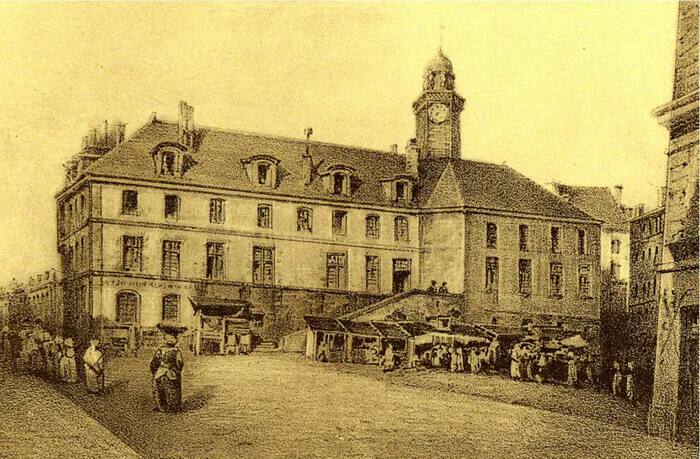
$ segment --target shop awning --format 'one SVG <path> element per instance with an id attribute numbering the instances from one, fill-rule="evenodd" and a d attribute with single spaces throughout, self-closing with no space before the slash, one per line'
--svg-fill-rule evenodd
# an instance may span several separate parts
<path id="1" fill-rule="evenodd" d="M 196 298 L 189 298 L 195 313 L 199 312 L 203 315 L 211 316 L 232 317 L 246 317 L 253 309 L 252 303 L 246 300 L 221 298 L 194 297 Z"/>
<path id="2" fill-rule="evenodd" d="M 304 320 L 312 331 L 319 331 L 337 333 L 344 333 L 347 331 L 340 322 L 336 319 L 331 317 L 325 316 L 304 316 Z"/>
<path id="3" fill-rule="evenodd" d="M 347 331 L 349 333 L 357 335 L 370 336 L 379 337 L 380 333 L 368 322 L 356 322 L 346 319 L 338 319 L 338 321 Z"/>

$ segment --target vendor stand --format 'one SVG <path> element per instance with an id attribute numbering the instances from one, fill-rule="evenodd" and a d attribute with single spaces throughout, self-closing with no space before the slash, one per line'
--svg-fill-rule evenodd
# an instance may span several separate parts
<path id="1" fill-rule="evenodd" d="M 393 350 L 395 366 L 398 367 L 404 364 L 408 361 L 408 342 L 409 334 L 404 330 L 395 322 L 370 322 L 373 327 L 381 334 L 380 346 L 381 344 L 380 352 L 382 356 L 390 343 Z"/>
<path id="2" fill-rule="evenodd" d="M 250 322 L 257 320 L 251 303 L 247 300 L 233 299 L 199 298 L 190 300 L 197 316 L 197 327 L 195 331 L 195 354 L 222 354 L 248 352 L 252 350 L 253 342 Z"/>
<path id="3" fill-rule="evenodd" d="M 345 319 L 338 320 L 347 331 L 346 336 L 346 360 L 351 363 L 370 364 L 379 364 L 379 359 L 381 334 L 369 323 L 365 322 L 356 322 Z"/>
<path id="4" fill-rule="evenodd" d="M 334 318 L 325 316 L 305 316 L 304 319 L 307 324 L 307 333 L 306 356 L 324 362 L 343 362 L 346 358 L 346 330 L 340 322 Z"/>

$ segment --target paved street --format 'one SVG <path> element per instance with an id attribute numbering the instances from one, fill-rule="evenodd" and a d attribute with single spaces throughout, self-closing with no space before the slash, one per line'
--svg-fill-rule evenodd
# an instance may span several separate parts
<path id="1" fill-rule="evenodd" d="M 107 393 L 96 399 L 87 396 L 81 387 L 71 387 L 63 391 L 137 451 L 147 457 L 466 457 L 502 458 L 517 457 L 579 457 L 679 458 L 697 456 L 697 450 L 672 444 L 636 431 L 581 417 L 566 415 L 440 390 L 403 386 L 383 377 L 368 377 L 307 360 L 295 355 L 257 354 L 246 356 L 187 358 L 184 388 L 184 414 L 165 414 L 152 412 L 147 358 L 113 360 L 108 364 Z"/>
<path id="2" fill-rule="evenodd" d="M 28 376 L 9 375 L 4 369 L 0 369 L 0 458 L 106 458 L 110 457 L 129 458 L 139 458 L 136 453 L 73 403 L 58 393 L 47 382 Z"/>

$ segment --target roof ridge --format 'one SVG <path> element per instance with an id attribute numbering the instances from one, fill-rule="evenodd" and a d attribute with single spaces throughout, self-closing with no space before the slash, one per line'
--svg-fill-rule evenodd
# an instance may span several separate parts
<path id="1" fill-rule="evenodd" d="M 290 137 L 282 135 L 268 134 L 231 128 L 224 128 L 213 126 L 201 125 L 197 125 L 195 129 L 201 129 L 218 132 L 274 139 L 289 141 L 306 145 L 306 139 Z M 383 150 L 372 148 L 329 142 L 309 140 L 309 143 L 319 145 L 346 148 L 384 154 L 391 156 L 402 156 L 391 153 L 389 150 Z M 158 120 L 160 124 L 177 125 L 178 123 L 170 121 Z M 149 125 L 152 123 L 146 123 L 144 127 Z"/>

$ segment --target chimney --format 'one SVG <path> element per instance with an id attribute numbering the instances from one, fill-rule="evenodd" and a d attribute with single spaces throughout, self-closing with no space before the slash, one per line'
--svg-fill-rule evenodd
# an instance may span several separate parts
<path id="1" fill-rule="evenodd" d="M 619 207 L 621 205 L 621 201 L 623 186 L 619 184 L 614 186 L 613 196 L 616 203 Z"/>
<path id="2" fill-rule="evenodd" d="M 180 144 L 189 147 L 193 147 L 194 141 L 194 124 L 193 117 L 194 109 L 184 101 L 180 101 L 179 110 L 178 133 L 178 140 Z"/>
<path id="3" fill-rule="evenodd" d="M 663 187 L 658 187 L 657 193 L 657 206 L 660 207 L 664 207 L 666 203 L 666 187 L 661 186 Z"/>
<path id="4" fill-rule="evenodd" d="M 108 148 L 110 147 L 109 136 L 109 127 L 108 122 L 106 119 L 104 122 L 104 135 L 103 146 Z"/>
<path id="5" fill-rule="evenodd" d="M 123 123 L 116 123 L 115 126 L 115 146 L 118 146 L 124 143 L 125 137 L 125 126 L 127 126 Z"/>
<path id="6" fill-rule="evenodd" d="M 304 130 L 306 141 L 305 152 L 302 157 L 302 175 L 304 179 L 304 185 L 310 185 L 312 181 L 313 177 L 313 160 L 310 154 L 310 137 L 313 133 L 313 129 L 310 127 Z"/>
<path id="7" fill-rule="evenodd" d="M 393 154 L 399 154 L 398 149 L 398 144 L 393 144 L 391 145 L 390 146 L 390 152 Z"/>
<path id="8" fill-rule="evenodd" d="M 406 173 L 414 176 L 418 176 L 418 160 L 420 152 L 420 149 L 415 138 L 411 138 L 408 142 L 406 146 L 405 153 L 405 171 Z"/>
<path id="9" fill-rule="evenodd" d="M 89 146 L 92 147 L 96 147 L 97 145 L 97 130 L 96 128 L 92 128 L 91 130 Z"/>
<path id="10" fill-rule="evenodd" d="M 642 203 L 635 205 L 634 216 L 637 217 L 642 216 L 644 213 L 645 209 L 645 205 Z"/>

